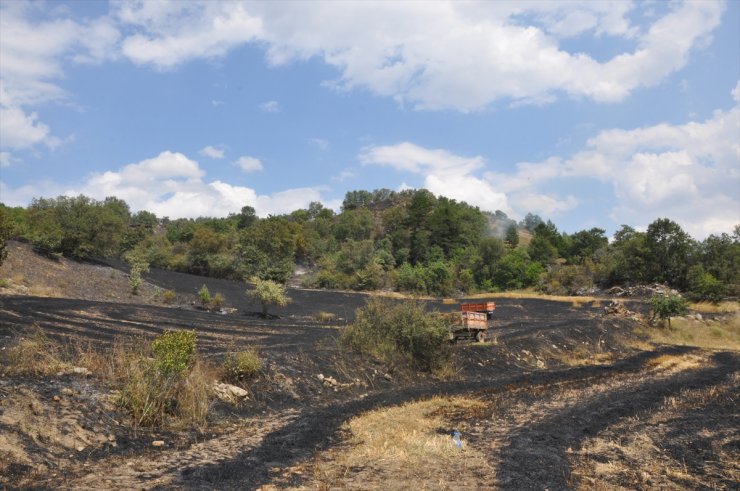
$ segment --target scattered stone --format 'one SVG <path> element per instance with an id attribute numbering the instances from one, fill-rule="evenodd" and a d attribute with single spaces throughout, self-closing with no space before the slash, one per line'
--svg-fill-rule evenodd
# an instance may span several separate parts
<path id="1" fill-rule="evenodd" d="M 703 321 L 703 317 L 700 313 L 696 313 L 694 316 L 694 318 L 698 321 Z"/>
<path id="2" fill-rule="evenodd" d="M 224 383 L 214 383 L 212 387 L 215 394 L 218 399 L 224 402 L 232 404 L 236 404 L 248 398 L 248 391 L 237 386 Z"/>
<path id="3" fill-rule="evenodd" d="M 52 399 L 53 399 L 53 401 L 57 402 L 61 401 L 61 397 L 57 395 L 54 395 Z"/>
<path id="4" fill-rule="evenodd" d="M 74 394 L 73 390 L 67 387 L 65 387 L 61 389 L 62 394 L 70 396 Z"/>
<path id="5" fill-rule="evenodd" d="M 79 453 L 80 452 L 84 451 L 86 447 L 84 446 L 80 446 L 76 447 L 76 449 Z"/>
<path id="6" fill-rule="evenodd" d="M 111 434 L 110 433 L 107 437 L 107 440 L 110 442 L 114 442 L 116 439 L 115 435 Z"/>
<path id="7" fill-rule="evenodd" d="M 88 369 L 84 367 L 74 367 L 71 369 L 71 373 L 79 375 L 87 376 L 91 376 L 92 372 Z"/>
<path id="8" fill-rule="evenodd" d="M 154 440 L 156 441 L 152 441 L 152 446 L 157 447 L 161 447 L 165 445 L 165 442 L 161 440 Z"/>

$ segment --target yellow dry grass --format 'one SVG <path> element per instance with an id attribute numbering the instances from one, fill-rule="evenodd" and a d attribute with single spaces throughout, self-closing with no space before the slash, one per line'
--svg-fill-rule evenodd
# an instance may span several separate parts
<path id="1" fill-rule="evenodd" d="M 701 313 L 715 313 L 719 314 L 740 312 L 740 302 L 736 301 L 725 301 L 717 304 L 706 302 L 689 303 L 689 308 L 690 310 Z"/>
<path id="2" fill-rule="evenodd" d="M 676 318 L 671 321 L 671 328 L 650 328 L 646 330 L 652 341 L 656 343 L 681 345 L 698 347 L 707 349 L 740 351 L 740 314 L 736 314 L 721 322 L 717 321 L 702 322 L 684 318 Z"/>
<path id="3" fill-rule="evenodd" d="M 475 400 L 459 398 L 453 399 L 435 398 L 428 400 L 374 411 L 354 418 L 346 425 L 352 434 L 352 441 L 355 445 L 346 456 L 348 465 L 358 465 L 369 461 L 380 462 L 386 461 L 403 462 L 411 466 L 430 459 L 459 457 L 459 450 L 452 440 L 450 434 L 439 434 L 436 430 L 444 425 L 444 421 L 435 413 L 444 408 L 468 408 L 482 404 Z"/>
<path id="4" fill-rule="evenodd" d="M 518 290 L 493 293 L 483 293 L 468 295 L 459 299 L 447 298 L 443 299 L 443 304 L 450 305 L 460 303 L 465 301 L 481 299 L 490 299 L 494 300 L 502 298 L 509 299 L 538 299 L 558 302 L 571 303 L 573 307 L 578 308 L 588 304 L 594 307 L 601 306 L 603 299 L 591 296 L 578 296 L 550 295 L 541 293 L 531 290 Z"/>

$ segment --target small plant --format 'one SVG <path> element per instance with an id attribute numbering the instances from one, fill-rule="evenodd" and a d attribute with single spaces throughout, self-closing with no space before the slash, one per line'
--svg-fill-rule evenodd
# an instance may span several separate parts
<path id="1" fill-rule="evenodd" d="M 152 343 L 152 349 L 154 356 L 157 371 L 165 375 L 180 375 L 190 368 L 195 359 L 196 347 L 196 331 L 171 331 L 167 330 L 158 337 Z"/>
<path id="2" fill-rule="evenodd" d="M 336 318 L 336 316 L 334 313 L 322 311 L 319 311 L 319 312 L 315 314 L 315 320 L 321 323 L 329 323 L 333 322 Z"/>
<path id="3" fill-rule="evenodd" d="M 198 292 L 198 295 L 202 305 L 206 307 L 210 304 L 211 300 L 211 296 L 210 292 L 208 288 L 204 283 L 203 285 Z"/>
<path id="4" fill-rule="evenodd" d="M 163 302 L 167 304 L 171 304 L 175 302 L 177 295 L 173 290 L 167 290 L 162 293 L 161 297 Z"/>
<path id="5" fill-rule="evenodd" d="M 668 327 L 671 328 L 671 317 L 682 315 L 688 311 L 688 304 L 684 298 L 677 294 L 669 293 L 665 294 L 658 294 L 651 296 L 650 303 L 653 313 L 653 318 L 657 317 L 663 320 L 668 319 Z"/>
<path id="6" fill-rule="evenodd" d="M 212 298 L 210 303 L 211 307 L 215 309 L 219 309 L 223 307 L 225 303 L 225 300 L 223 296 L 220 292 L 217 292 Z"/>
<path id="7" fill-rule="evenodd" d="M 142 274 L 149 271 L 149 264 L 144 259 L 134 255 L 130 255 L 129 258 L 130 269 L 129 282 L 132 295 L 137 295 L 140 287 L 143 282 Z"/>
<path id="8" fill-rule="evenodd" d="M 0 281 L 0 288 L 9 288 L 10 286 L 10 280 L 6 278 L 1 278 Z"/>
<path id="9" fill-rule="evenodd" d="M 255 377 L 259 372 L 262 367 L 262 362 L 258 354 L 253 348 L 249 350 L 227 354 L 223 364 L 224 381 L 231 383 L 238 383 Z"/>
<path id="10" fill-rule="evenodd" d="M 281 306 L 286 306 L 292 301 L 287 295 L 285 289 L 282 285 L 271 280 L 262 280 L 258 278 L 251 279 L 255 285 L 253 290 L 247 290 L 247 296 L 254 300 L 260 301 L 262 305 L 262 313 L 263 317 L 268 317 L 268 309 L 270 305 Z"/>

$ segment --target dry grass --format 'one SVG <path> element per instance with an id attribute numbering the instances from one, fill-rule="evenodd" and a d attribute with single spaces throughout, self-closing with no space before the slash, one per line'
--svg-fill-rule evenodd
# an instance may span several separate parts
<path id="1" fill-rule="evenodd" d="M 580 307 L 587 304 L 597 307 L 601 305 L 603 299 L 591 296 L 576 296 L 552 295 L 544 294 L 531 290 L 518 290 L 493 293 L 483 293 L 464 296 L 464 300 L 477 299 L 494 299 L 498 298 L 517 299 L 537 299 L 561 302 L 570 303 L 575 307 Z M 444 299 L 443 304 L 452 304 L 461 302 L 463 300 L 448 299 Z"/>
<path id="2" fill-rule="evenodd" d="M 36 330 L 25 336 L 18 336 L 5 351 L 3 358 L 4 372 L 11 375 L 52 376 L 72 366 L 67 361 L 68 355 L 59 343 L 46 336 L 41 330 Z"/>
<path id="3" fill-rule="evenodd" d="M 446 425 L 438 414 L 443 409 L 448 410 L 454 408 L 465 409 L 481 405 L 479 401 L 461 398 L 451 399 L 437 397 L 432 399 L 374 411 L 354 418 L 347 425 L 347 429 L 352 433 L 351 443 L 353 447 L 345 456 L 347 464 L 351 466 L 360 465 L 370 461 L 383 463 L 391 461 L 405 465 L 413 466 L 431 460 L 454 458 L 460 456 L 459 448 L 454 443 L 449 432 L 440 434 L 439 429 Z"/>
<path id="4" fill-rule="evenodd" d="M 394 483 L 409 482 L 410 477 L 419 474 L 445 474 L 445 468 L 452 463 L 482 458 L 476 451 L 468 447 L 463 436 L 461 449 L 455 444 L 448 423 L 444 420 L 443 413 L 456 410 L 476 410 L 484 406 L 483 402 L 474 399 L 436 397 L 431 399 L 373 411 L 357 416 L 345 424 L 344 428 L 350 435 L 347 443 L 318 457 L 314 465 L 313 474 L 318 481 L 329 482 L 334 486 L 353 470 L 371 468 L 384 474 L 394 475 Z"/>
<path id="5" fill-rule="evenodd" d="M 673 318 L 670 328 L 651 328 L 646 330 L 652 341 L 658 343 L 691 346 L 709 349 L 740 351 L 740 314 L 736 314 L 721 322 L 715 321 L 704 322 L 681 318 Z"/>
<path id="6" fill-rule="evenodd" d="M 707 302 L 689 303 L 689 310 L 702 313 L 716 313 L 716 314 L 740 312 L 740 302 L 736 301 L 725 301 L 717 304 Z"/>
<path id="7" fill-rule="evenodd" d="M 647 367 L 657 368 L 674 371 L 680 371 L 698 368 L 702 366 L 705 362 L 704 358 L 696 355 L 674 355 L 667 354 L 649 359 L 646 363 Z"/>
<path id="8" fill-rule="evenodd" d="M 318 322 L 323 323 L 330 323 L 336 320 L 336 315 L 334 313 L 323 311 L 319 311 L 314 315 L 314 319 Z"/>

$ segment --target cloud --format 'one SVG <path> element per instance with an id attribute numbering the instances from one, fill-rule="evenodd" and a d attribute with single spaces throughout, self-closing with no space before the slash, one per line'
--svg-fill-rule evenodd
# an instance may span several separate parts
<path id="1" fill-rule="evenodd" d="M 358 157 L 363 165 L 389 166 L 397 170 L 424 175 L 424 187 L 436 194 L 472 204 L 489 211 L 501 210 L 507 212 L 511 210 L 505 195 L 497 191 L 486 181 L 473 175 L 473 172 L 486 166 L 483 157 L 463 157 L 442 149 L 428 149 L 409 142 L 403 142 L 399 144 L 387 146 L 373 146 L 365 148 Z"/>
<path id="2" fill-rule="evenodd" d="M 621 101 L 637 88 L 657 84 L 667 76 L 685 66 L 692 51 L 706 44 L 715 28 L 719 25 L 724 7 L 721 1 L 669 3 L 666 12 L 649 23 L 636 21 L 651 6 L 629 2 L 384 2 L 378 3 L 338 2 L 190 2 L 163 3 L 141 2 L 119 5 L 119 19 L 139 30 L 125 39 L 123 52 L 134 61 L 168 69 L 193 58 L 219 58 L 240 44 L 255 43 L 265 47 L 268 64 L 276 66 L 317 57 L 338 70 L 340 76 L 326 84 L 339 90 L 365 89 L 420 109 L 470 111 L 482 109 L 502 99 L 516 104 L 547 104 L 562 94 L 607 102 Z M 569 52 L 560 42 L 576 36 L 610 37 L 633 46 L 603 62 L 584 52 Z M 341 18 L 342 22 L 327 23 L 326 18 Z"/>
<path id="3" fill-rule="evenodd" d="M 730 232 L 740 220 L 740 103 L 735 96 L 736 89 L 732 92 L 736 105 L 728 110 L 718 110 L 705 121 L 673 125 L 665 123 L 631 130 L 611 129 L 602 131 L 587 141 L 584 148 L 567 158 L 553 156 L 539 163 L 519 163 L 515 173 L 486 172 L 485 177 L 506 194 L 516 207 L 537 202 L 529 195 L 536 192 L 540 197 L 550 189 L 581 179 L 593 179 L 610 185 L 614 194 L 610 218 L 617 224 L 626 223 L 643 227 L 658 217 L 668 217 L 676 220 L 697 238 L 721 231 Z"/>
<path id="4" fill-rule="evenodd" d="M 7 167 L 11 165 L 12 161 L 12 157 L 9 152 L 0 152 L 0 167 Z"/>
<path id="5" fill-rule="evenodd" d="M 602 131 L 586 141 L 582 149 L 569 156 L 552 156 L 540 162 L 518 162 L 513 172 L 493 170 L 482 156 L 461 156 L 444 149 L 428 149 L 409 142 L 385 146 L 373 146 L 363 149 L 357 159 L 364 165 L 385 166 L 422 176 L 424 187 L 437 194 L 464 201 L 489 211 L 500 210 L 518 218 L 528 211 L 549 217 L 571 213 L 583 216 L 591 202 L 583 198 L 579 199 L 565 190 L 575 187 L 587 188 L 601 182 L 611 188 L 613 195 L 599 197 L 610 206 L 609 217 L 616 225 L 624 223 L 643 228 L 657 218 L 666 217 L 676 220 L 695 237 L 703 238 L 712 233 L 731 231 L 740 221 L 740 106 L 736 98 L 737 87 L 731 92 L 737 104 L 728 110 L 718 110 L 704 121 L 673 125 L 665 123 L 636 129 L 610 129 Z"/>
<path id="6" fill-rule="evenodd" d="M 234 163 L 243 171 L 248 173 L 258 171 L 263 169 L 262 162 L 258 158 L 247 156 L 242 156 L 237 159 Z"/>
<path id="7" fill-rule="evenodd" d="M 264 112 L 271 113 L 277 113 L 281 111 L 281 107 L 277 101 L 271 100 L 272 101 L 267 101 L 259 105 L 260 109 Z"/>
<path id="8" fill-rule="evenodd" d="M 50 136 L 50 130 L 49 126 L 37 120 L 37 113 L 26 114 L 20 107 L 0 105 L 0 138 L 3 148 L 18 149 L 23 149 L 31 147 L 39 143 L 45 143 L 53 147 L 58 141 L 58 140 Z"/>
<path id="9" fill-rule="evenodd" d="M 37 113 L 28 107 L 46 103 L 68 101 L 71 97 L 55 82 L 64 76 L 63 64 L 67 61 L 74 63 L 97 63 L 107 59 L 115 58 L 115 47 L 119 37 L 118 31 L 107 18 L 101 18 L 76 22 L 58 13 L 58 9 L 44 10 L 42 4 L 22 2 L 3 2 L 0 6 L 0 31 L 4 34 L 0 38 L 0 129 L 0 144 L 2 148 L 15 150 L 28 149 L 42 144 L 52 148 L 62 141 L 53 135 L 50 127 L 38 119 Z"/>
<path id="10" fill-rule="evenodd" d="M 208 157 L 212 159 L 223 159 L 224 157 L 225 149 L 222 147 L 215 147 L 209 145 L 199 151 L 199 154 Z"/>
<path id="11" fill-rule="evenodd" d="M 205 181 L 205 173 L 195 161 L 178 152 L 165 151 L 154 157 L 124 166 L 118 170 L 92 174 L 81 183 L 66 185 L 47 181 L 12 189 L 0 181 L 0 191 L 4 204 L 26 206 L 33 197 L 84 194 L 99 200 L 109 196 L 115 196 L 126 201 L 133 210 L 148 210 L 158 215 L 173 218 L 208 216 L 226 216 L 230 213 L 236 213 L 245 205 L 253 206 L 259 216 L 287 213 L 299 208 L 306 208 L 311 201 L 323 201 L 322 194 L 326 189 L 321 187 L 309 187 L 284 190 L 270 195 L 260 195 L 252 188 L 234 185 L 219 180 Z"/>
<path id="12" fill-rule="evenodd" d="M 262 21 L 248 12 L 244 4 L 240 2 L 192 2 L 124 2 L 116 4 L 117 10 L 115 14 L 120 22 L 136 32 L 126 37 L 122 44 L 122 53 L 135 63 L 152 65 L 161 70 L 170 69 L 185 61 L 195 58 L 212 58 L 224 56 L 229 50 L 259 38 Z"/>
<path id="13" fill-rule="evenodd" d="M 327 140 L 319 138 L 310 138 L 308 141 L 309 144 L 314 147 L 322 151 L 325 151 L 329 149 L 330 144 Z"/>

